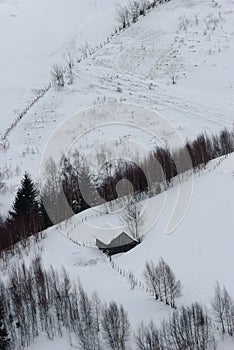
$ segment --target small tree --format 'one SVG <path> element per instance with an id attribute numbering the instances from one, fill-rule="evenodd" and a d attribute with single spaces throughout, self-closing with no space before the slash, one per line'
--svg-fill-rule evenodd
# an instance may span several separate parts
<path id="1" fill-rule="evenodd" d="M 213 309 L 214 314 L 217 322 L 220 323 L 222 333 L 228 333 L 229 335 L 233 335 L 234 333 L 234 304 L 232 299 L 224 286 L 222 290 L 219 284 L 217 281 L 215 288 L 215 293 L 211 304 Z"/>
<path id="2" fill-rule="evenodd" d="M 93 50 L 91 46 L 88 42 L 84 42 L 86 43 L 80 45 L 79 50 L 81 54 L 82 58 L 86 58 L 93 53 Z"/>
<path id="3" fill-rule="evenodd" d="M 74 59 L 72 54 L 71 51 L 67 50 L 64 54 L 65 62 L 66 60 L 67 71 L 67 75 L 68 83 L 69 85 L 73 84 L 74 80 Z"/>
<path id="4" fill-rule="evenodd" d="M 23 179 L 21 182 L 21 186 L 17 193 L 12 207 L 12 211 L 10 211 L 10 217 L 8 221 L 11 227 L 11 231 L 16 235 L 16 241 L 22 238 L 27 238 L 28 235 L 39 232 L 42 224 L 40 208 L 38 198 L 38 192 L 35 185 L 29 175 L 26 172 Z"/>
<path id="5" fill-rule="evenodd" d="M 122 5 L 118 3 L 116 6 L 117 20 L 119 21 L 123 28 L 129 27 L 130 25 L 130 13 L 128 7 L 126 5 Z"/>
<path id="6" fill-rule="evenodd" d="M 171 62 L 167 64 L 166 73 L 169 77 L 171 81 L 172 84 L 175 85 L 177 83 L 179 70 L 179 65 L 178 61 L 173 61 L 175 62 Z"/>
<path id="7" fill-rule="evenodd" d="M 134 196 L 129 199 L 128 203 L 125 208 L 121 211 L 120 218 L 120 220 L 127 228 L 132 237 L 138 240 L 140 240 L 143 232 L 142 232 L 145 219 L 145 217 L 144 213 L 142 209 L 142 205 L 139 202 L 136 196 Z"/>
<path id="8" fill-rule="evenodd" d="M 143 273 L 145 281 L 149 288 L 153 290 L 154 296 L 157 301 L 159 299 L 160 291 L 160 287 L 159 280 L 157 277 L 156 267 L 152 260 L 148 262 L 146 262 L 144 271 Z"/>
<path id="9" fill-rule="evenodd" d="M 51 72 L 52 80 L 55 86 L 59 88 L 62 87 L 64 87 L 65 84 L 64 79 L 64 74 L 63 67 L 57 64 L 55 64 L 52 68 Z"/>
<path id="10" fill-rule="evenodd" d="M 215 293 L 211 304 L 212 304 L 213 311 L 217 322 L 221 324 L 222 333 L 225 333 L 224 316 L 224 303 L 222 295 L 222 292 L 219 284 L 217 281 L 215 288 Z"/>
<path id="11" fill-rule="evenodd" d="M 133 23 L 137 22 L 138 19 L 140 15 L 140 4 L 138 0 L 133 0 L 129 1 L 129 10 L 131 18 Z"/>
<path id="12" fill-rule="evenodd" d="M 134 289 L 137 284 L 137 282 L 132 272 L 131 271 L 128 275 L 129 282 L 132 290 L 133 289 Z"/>
<path id="13" fill-rule="evenodd" d="M 224 311 L 224 316 L 225 326 L 229 335 L 232 336 L 234 335 L 234 304 L 233 300 L 224 286 L 223 289 L 223 293 Z"/>
<path id="14" fill-rule="evenodd" d="M 94 304 L 85 291 L 81 285 L 79 285 L 79 312 L 77 332 L 78 337 L 80 346 L 84 350 L 100 350 L 99 329 L 99 320 L 97 316 L 96 310 L 94 308 Z"/>
<path id="15" fill-rule="evenodd" d="M 126 344 L 129 338 L 130 334 L 130 323 L 127 314 L 122 305 L 118 306 L 115 302 L 111 302 L 109 305 L 105 305 L 102 310 L 102 318 L 101 322 L 102 326 L 103 336 L 106 342 L 112 350 L 126 350 Z"/>

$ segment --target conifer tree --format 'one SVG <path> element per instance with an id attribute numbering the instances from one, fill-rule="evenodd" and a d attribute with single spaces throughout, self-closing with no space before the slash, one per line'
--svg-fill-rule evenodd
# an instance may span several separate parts
<path id="1" fill-rule="evenodd" d="M 9 221 L 16 237 L 16 241 L 21 238 L 26 238 L 28 235 L 39 232 L 41 228 L 41 216 L 39 203 L 38 198 L 38 192 L 34 184 L 29 175 L 26 172 L 21 183 L 21 186 L 17 193 L 12 207 L 12 211 L 10 211 L 10 216 Z"/>

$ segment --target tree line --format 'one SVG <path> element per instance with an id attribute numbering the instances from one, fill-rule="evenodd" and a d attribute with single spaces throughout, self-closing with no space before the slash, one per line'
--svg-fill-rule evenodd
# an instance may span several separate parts
<path id="1" fill-rule="evenodd" d="M 103 303 L 95 291 L 90 297 L 86 292 L 80 282 L 76 283 L 72 281 L 64 267 L 59 274 L 52 266 L 46 271 L 38 255 L 27 268 L 24 262 L 12 268 L 8 279 L 0 282 L 0 349 L 8 350 L 23 349 L 30 345 L 41 333 L 46 334 L 50 340 L 67 335 L 70 340 L 71 345 L 82 350 L 100 350 L 104 348 L 115 350 L 126 350 L 130 340 L 133 341 L 137 350 L 198 350 L 215 349 L 214 327 L 212 325 L 212 315 L 220 326 L 220 333 L 234 336 L 234 303 L 225 287 L 221 288 L 217 282 L 211 303 L 212 309 L 210 313 L 202 304 L 195 302 L 188 306 L 182 306 L 174 311 L 167 321 L 163 321 L 160 327 L 156 326 L 152 320 L 149 324 L 140 323 L 133 335 L 132 333 L 130 321 L 127 313 L 123 306 L 118 304 L 114 301 Z"/>
<path id="2" fill-rule="evenodd" d="M 79 281 L 78 285 L 71 281 L 69 276 L 64 268 L 60 274 L 51 266 L 47 271 L 43 266 L 40 257 L 36 257 L 32 262 L 30 267 L 26 267 L 24 262 L 20 265 L 15 265 L 11 270 L 8 281 L 0 284 L 0 349 L 8 350 L 23 349 L 30 345 L 39 335 L 43 333 L 47 335 L 48 339 L 52 340 L 56 337 L 62 337 L 64 334 L 69 335 L 71 343 L 83 350 L 99 350 L 103 349 L 103 343 L 110 347 L 110 349 L 125 349 L 125 344 L 129 337 L 130 325 L 126 311 L 121 305 L 117 305 L 114 301 L 107 304 L 102 304 L 96 292 L 89 297 Z"/>
<path id="3" fill-rule="evenodd" d="M 133 162 L 128 163 L 120 160 L 114 174 L 104 178 L 99 187 L 99 193 L 106 202 L 118 198 L 117 185 L 121 179 L 127 179 L 132 186 L 125 186 L 122 192 L 122 196 L 134 193 L 139 193 L 144 192 L 150 195 L 154 195 L 166 189 L 173 184 L 172 181 L 175 177 L 191 169 L 195 173 L 204 168 L 209 161 L 216 158 L 234 152 L 234 132 L 224 129 L 217 135 L 213 135 L 209 136 L 205 133 L 201 133 L 192 141 L 187 140 L 184 146 L 178 149 L 170 150 L 167 148 L 157 147 L 146 156 L 145 159 L 137 164 Z"/>
<path id="4" fill-rule="evenodd" d="M 153 289 L 155 299 L 163 302 L 167 305 L 169 305 L 173 308 L 176 308 L 175 299 L 181 296 L 182 287 L 181 282 L 177 277 L 169 265 L 165 262 L 163 258 L 161 258 L 157 265 L 152 261 L 146 262 L 144 273 L 144 277 L 147 284 L 152 291 Z"/>
<path id="5" fill-rule="evenodd" d="M 118 29 L 126 29 L 126 28 L 131 26 L 132 23 L 136 23 L 141 16 L 146 16 L 147 12 L 154 8 L 159 4 L 170 1 L 171 0 L 129 0 L 127 4 L 121 5 L 123 4 L 117 4 L 116 7 L 117 19 L 120 24 L 120 28 Z"/>
<path id="6" fill-rule="evenodd" d="M 161 147 L 157 147 L 138 163 L 119 160 L 113 164 L 106 162 L 103 166 L 104 170 L 102 174 L 94 175 L 82 156 L 77 151 L 69 158 L 63 156 L 59 165 L 56 165 L 53 159 L 49 159 L 46 166 L 47 176 L 46 181 L 40 193 L 29 174 L 25 174 L 15 198 L 12 208 L 8 215 L 7 219 L 0 219 L 0 250 L 13 247 L 16 242 L 21 241 L 26 245 L 28 236 L 33 235 L 40 237 L 40 232 L 55 223 L 59 223 L 73 215 L 104 202 L 110 202 L 118 198 L 118 184 L 123 180 L 128 180 L 121 190 L 120 196 L 134 195 L 143 193 L 148 196 L 152 196 L 173 185 L 173 178 L 189 170 L 196 172 L 204 168 L 210 160 L 234 152 L 234 133 L 225 129 L 218 134 L 209 136 L 204 133 L 200 134 L 194 141 L 186 141 L 184 146 L 179 149 L 173 150 Z M 132 214 L 122 218 L 126 222 L 126 217 L 133 218 L 137 217 L 141 218 L 136 210 L 132 210 Z M 129 223 L 129 228 L 133 229 L 134 220 Z M 69 206 L 64 206 L 64 195 Z M 133 205 L 128 205 L 129 210 L 133 209 Z"/>

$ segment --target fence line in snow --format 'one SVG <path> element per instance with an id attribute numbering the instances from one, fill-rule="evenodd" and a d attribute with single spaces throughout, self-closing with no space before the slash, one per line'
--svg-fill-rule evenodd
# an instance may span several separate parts
<path id="1" fill-rule="evenodd" d="M 33 105 L 41 99 L 49 91 L 52 86 L 52 82 L 48 82 L 50 83 L 38 94 L 36 96 L 26 107 L 23 111 L 18 114 L 18 115 L 12 123 L 6 130 L 2 136 L 1 138 L 2 144 L 0 144 L 0 146 L 5 152 L 8 148 L 9 150 L 10 145 L 7 139 L 11 131 L 15 128 L 18 123 L 27 113 L 33 106 Z M 104 41 L 99 44 L 97 44 L 94 48 L 88 47 L 86 53 L 82 55 L 78 60 L 77 58 L 76 64 L 78 64 L 85 60 L 89 57 L 96 53 L 111 42 L 117 35 L 131 27 L 134 22 L 130 22 L 128 27 L 124 27 L 120 25 L 116 28 L 115 26 L 115 32 L 110 34 Z M 153 10 L 155 6 L 153 6 L 154 1 L 150 3 L 150 8 L 146 10 L 145 15 L 149 13 L 152 9 Z M 69 68 L 67 65 L 63 67 L 64 74 Z M 137 20 L 144 15 L 140 14 L 139 14 L 137 18 Z M 79 47 L 82 48 L 82 45 Z M 160 1 L 157 2 L 160 3 Z"/>

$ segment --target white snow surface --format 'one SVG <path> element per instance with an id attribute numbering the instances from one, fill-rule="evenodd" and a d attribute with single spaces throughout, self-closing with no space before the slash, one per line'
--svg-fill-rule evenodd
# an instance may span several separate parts
<path id="1" fill-rule="evenodd" d="M 71 52 L 78 49 L 79 45 L 88 42 L 91 46 L 95 46 L 105 39 L 106 36 L 113 32 L 115 20 L 115 9 L 114 11 L 115 0 L 48 0 L 7 0 L 5 1 L 0 1 L 0 33 L 1 53 L 0 57 L 1 85 L 0 89 L 1 103 L 1 109 L 0 113 L 1 127 L 6 127 L 14 117 L 33 97 L 36 91 L 47 85 L 50 80 L 50 71 L 52 66 L 57 63 L 64 63 L 63 55 L 68 48 Z"/>
<path id="2" fill-rule="evenodd" d="M 234 240 L 232 229 L 234 223 L 233 212 L 234 170 L 234 154 L 231 154 L 227 159 L 223 157 L 210 162 L 203 172 L 194 175 L 191 201 L 179 226 L 172 233 L 167 234 L 167 225 L 178 195 L 178 185 L 160 194 L 145 201 L 144 210 L 145 221 L 144 228 L 147 232 L 142 243 L 132 250 L 113 258 L 117 265 L 127 271 L 132 271 L 141 281 L 143 278 L 142 273 L 146 261 L 151 259 L 156 263 L 162 256 L 176 272 L 183 283 L 183 294 L 182 303 L 187 303 L 197 300 L 208 305 L 216 280 L 225 285 L 232 295 L 234 295 L 234 280 L 233 271 L 234 265 L 232 247 Z M 99 236 L 102 240 L 105 236 L 107 240 L 113 239 L 122 229 L 126 229 L 121 223 L 118 212 L 110 214 L 105 214 L 101 206 L 81 213 L 58 225 L 57 230 L 74 241 L 91 247 L 95 245 L 95 241 Z M 181 192 L 186 188 L 187 180 L 179 185 Z M 151 220 L 155 214 L 155 221 Z"/>
<path id="3" fill-rule="evenodd" d="M 5 187 L 1 194 L 1 203 L 0 212 L 5 215 L 9 209 L 24 172 L 28 171 L 37 183 L 42 152 L 50 136 L 62 122 L 79 111 L 96 104 L 116 101 L 140 104 L 162 114 L 183 139 L 196 137 L 200 132 L 217 133 L 224 127 L 232 128 L 233 120 L 233 0 L 216 1 L 206 0 L 191 1 L 179 0 L 166 3 L 160 6 L 126 30 L 116 35 L 93 55 L 75 66 L 75 83 L 60 90 L 50 89 L 43 98 L 32 107 L 12 131 L 8 137 L 9 149 L 1 154 L 1 172 L 7 169 L 9 174 L 4 177 Z M 2 135 L 19 111 L 23 109 L 35 94 L 28 91 L 44 87 L 49 82 L 51 65 L 61 62 L 65 64 L 62 54 L 67 47 L 77 58 L 79 45 L 87 41 L 94 46 L 104 41 L 113 31 L 117 24 L 113 0 L 86 1 L 64 0 L 38 1 L 21 0 L 16 2 L 8 1 L 0 2 L 0 33 L 2 54 L 0 55 L 1 91 L 0 127 Z M 129 136 L 129 129 L 121 130 L 119 137 L 117 128 L 115 134 L 105 134 L 100 127 L 83 142 L 79 150 L 85 154 L 92 153 L 92 146 L 107 142 L 113 137 L 119 142 Z M 160 129 L 154 119 L 142 118 L 140 122 L 143 129 L 146 124 L 156 136 L 164 138 L 165 145 L 170 146 L 174 140 L 174 133 L 168 133 Z M 151 150 L 155 143 L 142 133 L 139 139 L 139 128 L 133 136 L 136 141 L 145 142 Z M 177 84 L 172 86 L 168 72 L 176 68 Z M 126 116 L 125 122 L 134 124 L 136 116 Z M 94 116 L 96 124 L 106 122 Z M 82 127 L 88 127 L 84 118 Z"/>
<path id="4" fill-rule="evenodd" d="M 191 204 L 182 222 L 170 236 L 165 233 L 165 227 L 176 196 L 176 186 L 168 191 L 165 205 L 160 218 L 146 235 L 142 243 L 127 253 L 119 254 L 112 257 L 113 261 L 126 272 L 132 272 L 140 281 L 144 282 L 142 273 L 146 262 L 151 259 L 156 263 L 161 256 L 172 268 L 183 284 L 182 297 L 177 300 L 178 305 L 199 301 L 209 307 L 216 281 L 226 286 L 230 294 L 234 297 L 233 262 L 233 250 L 234 238 L 232 229 L 234 222 L 232 213 L 234 188 L 234 153 L 228 157 L 211 162 L 201 174 L 196 174 Z M 94 231 L 96 226 L 98 235 L 101 224 L 106 228 L 106 223 L 113 223 L 114 228 L 118 222 L 118 214 L 106 214 L 94 219 L 95 209 L 88 211 L 86 223 L 80 223 L 80 214 L 76 215 L 71 221 L 46 230 L 47 236 L 43 241 L 42 262 L 47 267 L 52 266 L 58 270 L 63 266 L 67 269 L 72 279 L 81 281 L 86 291 L 90 294 L 96 290 L 104 302 L 115 300 L 126 308 L 134 331 L 141 320 L 148 322 L 152 318 L 159 326 L 161 321 L 170 315 L 172 309 L 157 301 L 138 286 L 132 291 L 126 277 L 122 276 L 110 266 L 109 259 L 95 247 L 79 246 L 73 243 L 70 238 L 85 243 L 85 238 L 87 234 L 87 244 L 90 239 L 88 227 L 91 226 L 90 232 Z M 39 344 L 43 344 L 45 349 L 49 349 L 55 344 L 62 349 L 70 348 L 65 339 L 51 343 L 42 337 L 29 349 L 38 349 Z M 230 350 L 234 344 L 232 340 L 228 339 L 224 341 L 218 341 L 218 350 Z M 150 208 L 155 208 L 160 201 L 160 195 L 150 199 Z M 26 261 L 30 260 L 34 255 L 33 248 L 29 257 L 25 257 Z M 108 235 L 115 230 L 109 227 Z M 74 227 L 67 236 L 69 227 Z"/>
<path id="5" fill-rule="evenodd" d="M 12 203 L 24 172 L 28 171 L 37 183 L 43 149 L 54 130 L 72 115 L 93 105 L 111 102 L 125 102 L 140 104 L 162 114 L 174 128 L 174 132 L 168 133 L 151 116 L 148 120 L 138 115 L 126 115 L 125 123 L 138 124 L 136 131 L 122 125 L 115 130 L 99 128 L 91 131 L 79 146 L 83 154 L 92 154 L 93 147 L 114 139 L 118 143 L 131 138 L 150 149 L 157 143 L 148 134 L 140 131 L 139 124 L 143 129 L 146 124 L 154 134 L 163 139 L 165 145 L 172 146 L 177 132 L 183 139 L 196 137 L 199 132 L 215 133 L 224 127 L 232 128 L 233 122 L 233 41 L 234 35 L 233 26 L 234 0 L 173 0 L 156 9 L 125 31 L 120 32 L 94 54 L 75 66 L 75 83 L 60 90 L 52 88 L 27 113 L 8 136 L 9 148 L 4 151 L 0 148 L 0 168 L 5 186 L 0 191 L 0 213 L 6 215 Z M 150 228 L 141 244 L 129 252 L 113 258 L 114 262 L 126 271 L 131 271 L 139 280 L 143 280 L 142 272 L 146 261 L 150 259 L 156 262 L 162 256 L 169 264 L 183 283 L 183 295 L 178 301 L 179 305 L 198 300 L 209 306 L 215 282 L 225 285 L 234 298 L 233 255 L 234 238 L 233 234 L 234 154 L 225 159 L 211 161 L 203 172 L 195 175 L 191 202 L 181 223 L 171 235 L 166 235 L 166 226 L 178 194 L 178 186 L 149 200 L 146 209 L 146 222 L 155 215 L 155 223 Z M 87 41 L 94 47 L 102 42 L 113 32 L 116 25 L 115 0 L 0 0 L 0 74 L 1 78 L 0 95 L 0 131 L 2 135 L 15 118 L 27 105 L 38 91 L 49 83 L 51 66 L 56 63 L 64 63 L 63 53 L 68 48 L 77 57 L 78 47 Z M 105 214 L 105 206 L 86 211 L 57 226 L 47 230 L 47 237 L 43 241 L 42 259 L 47 268 L 50 264 L 59 269 L 63 265 L 74 280 L 80 279 L 89 294 L 96 290 L 103 301 L 115 300 L 126 308 L 134 331 L 141 320 L 148 321 L 153 318 L 158 325 L 169 316 L 171 309 L 159 302 L 155 302 L 151 296 L 138 287 L 131 291 L 128 280 L 112 269 L 107 258 L 94 245 L 96 236 L 107 235 L 114 237 L 122 228 L 117 213 Z M 70 348 L 68 339 L 60 339 L 50 342 L 41 335 L 29 350 L 50 349 L 66 350 Z M 233 348 L 233 340 L 219 341 L 218 350 L 229 350 Z M 176 68 L 177 84 L 172 86 L 168 72 Z M 100 120 L 98 115 L 93 115 L 94 124 L 105 123 L 105 119 Z M 90 127 L 85 118 L 81 123 L 84 130 Z M 186 182 L 179 185 L 182 189 L 186 187 Z M 79 241 L 81 246 L 76 245 L 73 241 Z M 25 260 L 33 257 L 33 252 Z"/>

